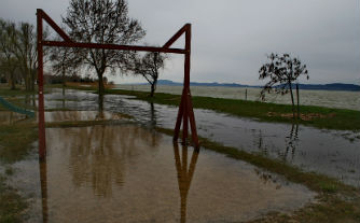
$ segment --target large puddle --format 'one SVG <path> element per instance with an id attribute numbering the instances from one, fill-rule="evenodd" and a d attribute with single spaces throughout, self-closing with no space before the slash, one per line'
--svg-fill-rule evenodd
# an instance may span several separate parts
<path id="1" fill-rule="evenodd" d="M 199 135 L 235 148 L 279 159 L 302 168 L 307 171 L 314 171 L 334 177 L 347 184 L 360 187 L 360 132 L 323 130 L 310 127 L 287 124 L 266 123 L 248 119 L 235 117 L 206 110 L 194 109 Z M 154 104 L 136 100 L 132 100 L 125 96 L 113 95 L 106 95 L 104 99 L 104 107 L 106 111 L 104 118 L 114 120 L 118 119 L 118 113 L 132 115 L 136 121 L 146 126 L 158 126 L 173 129 L 177 113 L 177 107 Z M 97 95 L 84 91 L 53 89 L 53 93 L 45 95 L 45 108 L 50 109 L 70 109 L 78 111 L 75 120 L 95 120 L 99 117 L 98 108 L 98 99 Z M 73 121 L 74 114 L 66 113 L 50 113 L 46 113 L 46 121 L 66 120 Z M 36 98 L 24 98 L 29 105 L 36 105 Z M 15 114 L 11 120 L 15 123 L 23 120 L 23 117 Z M 4 119 L 0 117 L 1 122 L 7 123 L 9 121 Z"/>
<path id="2" fill-rule="evenodd" d="M 235 148 L 283 160 L 287 162 L 300 167 L 307 171 L 314 171 L 325 174 L 338 179 L 347 184 L 360 187 L 360 132 L 355 133 L 350 131 L 344 131 L 322 130 L 310 127 L 287 124 L 265 123 L 249 119 L 245 119 L 217 113 L 209 110 L 195 109 L 195 116 L 199 135 Z M 174 128 L 177 112 L 177 108 L 175 107 L 153 104 L 141 101 L 129 99 L 123 96 L 113 95 L 106 95 L 104 99 L 104 106 L 105 110 L 114 113 L 118 112 L 128 114 L 134 117 L 136 121 L 148 126 L 159 126 L 172 129 Z M 68 90 L 63 94 L 61 90 L 55 90 L 53 93 L 46 96 L 46 100 L 45 104 L 47 108 L 69 108 L 75 110 L 89 110 L 96 111 L 98 108 L 97 102 L 98 100 L 97 95 L 81 91 Z"/>
<path id="3" fill-rule="evenodd" d="M 244 162 L 231 159 L 219 154 L 203 149 L 198 150 L 173 143 L 171 137 L 156 132 L 133 124 L 124 124 L 116 126 L 97 126 L 77 128 L 47 128 L 47 157 L 45 162 L 39 165 L 36 158 L 17 163 L 16 168 L 21 169 L 13 181 L 34 195 L 29 222 L 63 222 L 226 222 L 234 222 L 252 220 L 273 211 L 288 212 L 302 207 L 314 198 L 315 194 L 303 186 L 287 182 L 281 177 L 257 168 Z"/>

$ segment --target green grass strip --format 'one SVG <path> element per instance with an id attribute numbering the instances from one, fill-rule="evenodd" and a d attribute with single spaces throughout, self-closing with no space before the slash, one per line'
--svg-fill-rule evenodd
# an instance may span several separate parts
<path id="1" fill-rule="evenodd" d="M 240 117 L 254 118 L 260 121 L 271 122 L 291 123 L 296 122 L 299 124 L 321 128 L 339 130 L 345 130 L 360 131 L 360 111 L 312 106 L 300 106 L 300 110 L 303 115 L 311 117 L 309 120 L 304 120 L 292 119 L 291 114 L 292 109 L 291 105 L 257 102 L 259 101 L 250 101 L 230 99 L 193 96 L 192 99 L 194 108 L 208 109 Z M 148 92 L 142 92 L 114 89 L 105 90 L 107 94 L 118 94 L 135 96 L 137 99 L 160 104 L 179 106 L 181 97 L 182 96 L 163 93 L 156 93 L 154 98 L 150 98 Z"/>

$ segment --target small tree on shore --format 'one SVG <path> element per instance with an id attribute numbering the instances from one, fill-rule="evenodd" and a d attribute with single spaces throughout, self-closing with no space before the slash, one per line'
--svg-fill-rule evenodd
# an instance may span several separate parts
<path id="1" fill-rule="evenodd" d="M 263 79 L 270 78 L 269 82 L 265 84 L 261 92 L 261 99 L 265 101 L 265 93 L 268 92 L 275 88 L 275 92 L 279 94 L 279 93 L 283 95 L 289 92 L 291 96 L 292 108 L 293 116 L 295 116 L 295 109 L 294 98 L 292 88 L 292 83 L 301 75 L 305 75 L 309 79 L 308 71 L 306 65 L 302 65 L 301 62 L 298 58 L 293 58 L 288 54 L 279 55 L 272 53 L 268 57 L 270 60 L 270 62 L 265 64 L 260 68 L 259 73 L 259 79 Z"/>
<path id="2" fill-rule="evenodd" d="M 150 97 L 153 97 L 155 92 L 158 79 L 159 75 L 159 69 L 164 68 L 164 61 L 166 58 L 164 54 L 161 54 L 157 52 L 146 53 L 141 59 L 136 59 L 135 64 L 134 73 L 143 76 L 151 86 L 151 90 Z"/>

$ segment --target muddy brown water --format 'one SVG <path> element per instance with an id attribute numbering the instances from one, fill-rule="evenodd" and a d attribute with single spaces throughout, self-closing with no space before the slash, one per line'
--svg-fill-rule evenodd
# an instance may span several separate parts
<path id="1" fill-rule="evenodd" d="M 194 109 L 197 126 L 198 134 L 219 143 L 252 153 L 259 153 L 269 157 L 279 159 L 308 171 L 313 171 L 333 177 L 347 184 L 360 188 L 360 132 L 324 130 L 299 125 L 283 124 L 259 122 L 255 120 L 236 117 L 207 110 Z M 158 126 L 173 129 L 177 113 L 177 107 L 154 104 L 136 100 L 131 100 L 132 96 L 106 95 L 104 99 L 104 108 L 115 121 L 118 113 L 134 116 L 134 121 L 149 127 Z M 45 108 L 50 109 L 69 109 L 79 111 L 93 112 L 77 115 L 82 117 L 87 116 L 92 117 L 97 116 L 98 104 L 98 96 L 88 92 L 73 90 L 52 89 L 52 93 L 45 95 Z M 35 97 L 24 97 L 26 103 L 30 106 L 34 106 L 37 102 Z M 13 115 L 12 122 L 23 122 L 23 117 Z"/>
<path id="2" fill-rule="evenodd" d="M 360 132 L 345 131 L 323 130 L 310 127 L 287 124 L 283 124 L 259 122 L 255 120 L 235 117 L 228 115 L 214 112 L 209 110 L 195 109 L 195 117 L 197 124 L 198 134 L 212 140 L 235 148 L 253 153 L 259 153 L 272 158 L 280 159 L 291 164 L 299 167 L 307 171 L 313 171 L 333 177 L 347 184 L 360 188 Z M 154 104 L 136 100 L 131 100 L 130 96 L 110 95 L 104 96 L 104 107 L 106 111 L 113 114 L 122 113 L 133 116 L 135 121 L 149 127 L 156 126 L 173 129 L 177 113 L 177 107 Z M 53 89 L 51 94 L 45 94 L 45 107 L 48 109 L 70 109 L 78 111 L 86 111 L 96 112 L 98 109 L 98 99 L 97 95 L 85 91 Z M 36 105 L 36 98 L 25 98 L 25 101 L 31 106 Z"/>
<path id="3" fill-rule="evenodd" d="M 279 159 L 301 168 L 307 171 L 315 171 L 338 179 L 343 182 L 360 188 L 360 132 L 324 130 L 298 125 L 259 122 L 255 120 L 236 117 L 229 115 L 214 112 L 209 110 L 195 109 L 194 111 L 199 135 L 228 146 L 253 153 L 259 153 L 269 157 Z M 157 126 L 173 129 L 175 123 L 177 112 L 177 107 L 164 105 L 152 104 L 146 102 L 130 99 L 131 97 L 115 95 L 106 95 L 104 99 L 104 107 L 106 111 L 117 113 L 117 112 L 127 114 L 133 116 L 135 121 L 150 127 Z M 68 108 L 80 111 L 96 111 L 98 108 L 98 100 L 97 95 L 86 92 L 73 90 L 68 90 L 63 93 L 60 89 L 54 89 L 53 93 L 49 94 L 45 96 L 46 100 L 45 105 L 48 108 Z"/>
<path id="4" fill-rule="evenodd" d="M 170 137 L 134 124 L 125 124 L 116 126 L 97 126 L 77 128 L 46 128 L 48 150 L 46 162 L 39 164 L 35 156 L 16 164 L 17 173 L 12 182 L 23 187 L 22 191 L 32 194 L 32 206 L 28 213 L 30 217 L 29 222 L 99 222 L 224 222 L 245 221 L 258 218 L 272 211 L 289 212 L 300 208 L 314 200 L 315 193 L 311 192 L 304 186 L 287 182 L 282 177 L 257 168 L 244 162 L 231 159 L 219 154 L 200 148 L 200 150 L 174 143 Z"/>

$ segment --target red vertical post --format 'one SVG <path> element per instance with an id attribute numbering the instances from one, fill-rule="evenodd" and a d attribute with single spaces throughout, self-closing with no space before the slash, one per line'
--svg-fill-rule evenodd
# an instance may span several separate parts
<path id="1" fill-rule="evenodd" d="M 192 134 L 192 139 L 195 146 L 198 147 L 199 143 L 198 142 L 198 138 L 196 128 L 195 119 L 194 115 L 192 102 L 190 90 L 190 73 L 191 53 L 191 24 L 188 24 L 187 30 L 185 36 L 185 46 L 186 50 L 185 59 L 185 85 L 187 89 L 186 94 L 186 100 L 187 108 L 186 106 L 187 112 L 187 117 L 186 119 L 190 121 L 191 130 Z"/>
<path id="2" fill-rule="evenodd" d="M 187 89 L 185 88 L 183 92 L 184 96 L 183 107 L 183 120 L 182 118 L 183 124 L 183 128 L 182 141 L 185 142 L 188 137 L 188 112 Z"/>
<path id="3" fill-rule="evenodd" d="M 181 123 L 183 115 L 183 111 L 184 94 L 183 94 L 181 98 L 181 100 L 178 111 L 177 119 L 175 127 L 174 135 L 173 139 L 175 142 L 178 138 L 179 136 L 180 126 L 181 128 Z"/>
<path id="4" fill-rule="evenodd" d="M 178 139 L 181 123 L 182 120 L 183 124 L 183 130 L 182 139 L 184 143 L 188 137 L 188 125 L 190 121 L 191 130 L 193 143 L 198 147 L 198 136 L 197 136 L 195 120 L 191 99 L 190 86 L 190 75 L 191 53 L 191 24 L 187 24 L 185 28 L 185 45 L 184 78 L 184 86 L 182 94 L 181 101 L 179 108 L 177 120 L 175 127 L 174 140 Z"/>
<path id="5" fill-rule="evenodd" d="M 43 219 L 42 223 L 48 223 L 48 199 L 47 180 L 47 165 L 46 161 L 41 161 L 40 163 L 39 161 L 40 179 L 41 194 L 42 202 L 42 213 Z"/>
<path id="6" fill-rule="evenodd" d="M 184 56 L 184 86 L 183 95 L 185 100 L 184 101 L 184 105 L 183 110 L 184 108 L 183 117 L 183 133 L 182 137 L 183 139 L 183 143 L 188 137 L 188 132 L 189 114 L 189 110 L 188 95 L 190 91 L 190 75 L 191 55 L 191 26 L 190 24 L 186 24 L 185 41 L 185 50 L 186 52 Z"/>
<path id="7" fill-rule="evenodd" d="M 39 126 L 38 124 L 39 142 L 39 158 L 42 162 L 45 158 L 46 152 L 45 129 L 44 105 L 43 77 L 43 43 L 42 45 L 43 37 L 42 12 L 42 10 L 38 9 L 37 10 L 37 39 L 38 61 L 38 118 Z"/>

